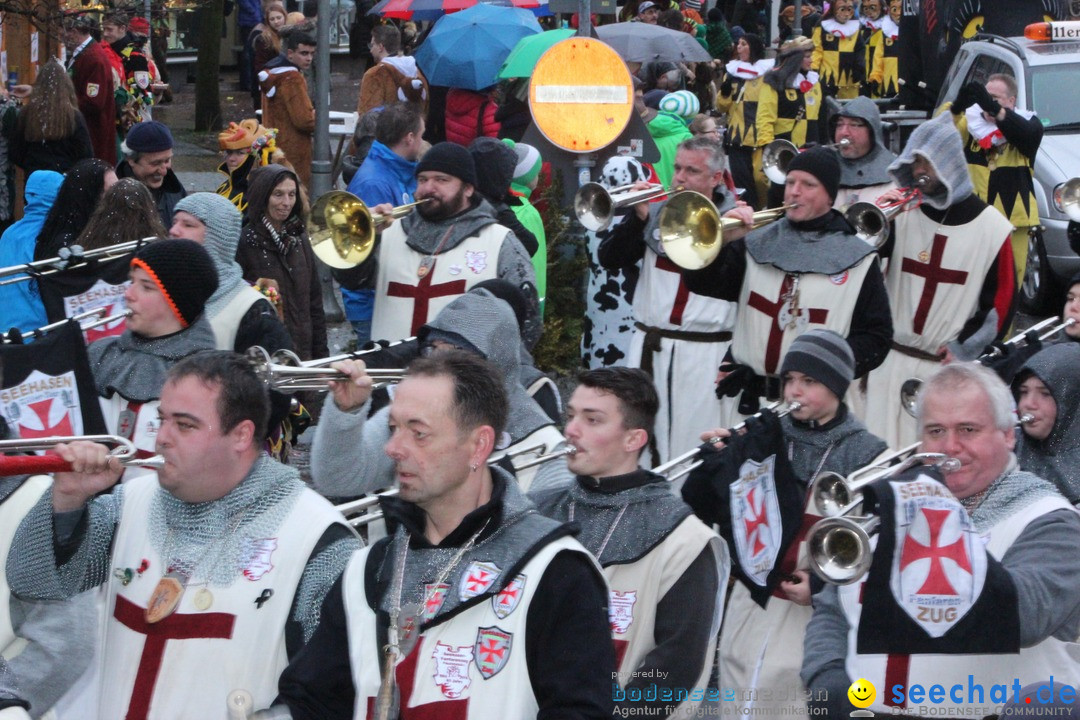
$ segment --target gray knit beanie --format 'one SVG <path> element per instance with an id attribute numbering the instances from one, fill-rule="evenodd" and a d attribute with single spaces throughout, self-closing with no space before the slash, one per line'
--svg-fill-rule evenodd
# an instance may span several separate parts
<path id="1" fill-rule="evenodd" d="M 854 376 L 855 362 L 853 353 L 845 338 L 830 330 L 820 329 L 813 329 L 797 337 L 791 344 L 785 356 L 780 369 L 781 376 L 790 371 L 800 372 L 822 383 L 840 399 L 843 399 Z"/>
<path id="2" fill-rule="evenodd" d="M 929 161 L 946 191 L 935 195 L 924 195 L 924 202 L 937 209 L 943 210 L 965 199 L 974 192 L 964 154 L 963 142 L 950 113 L 944 112 L 935 118 L 920 125 L 913 131 L 900 155 L 888 168 L 900 187 L 914 187 L 914 177 L 912 167 L 916 153 Z"/>
<path id="3" fill-rule="evenodd" d="M 183 211 L 195 217 L 206 226 L 204 245 L 212 260 L 219 277 L 218 288 L 207 302 L 207 315 L 214 316 L 243 286 L 242 269 L 235 260 L 241 232 L 242 215 L 233 203 L 223 196 L 208 192 L 198 192 L 187 196 L 177 203 L 174 212 Z"/>

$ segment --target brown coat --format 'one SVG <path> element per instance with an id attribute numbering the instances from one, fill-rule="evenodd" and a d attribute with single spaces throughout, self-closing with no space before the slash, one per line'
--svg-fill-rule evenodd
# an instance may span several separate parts
<path id="1" fill-rule="evenodd" d="M 305 187 L 310 188 L 312 153 L 312 137 L 315 126 L 314 108 L 307 93 L 306 83 L 300 71 L 289 64 L 266 68 L 259 76 L 263 99 L 263 126 L 277 128 L 277 146 L 285 153 L 287 161 L 293 166 Z"/>
<path id="2" fill-rule="evenodd" d="M 423 115 L 427 116 L 428 104 L 428 84 L 422 73 L 417 69 L 417 78 L 422 82 L 422 89 L 413 88 L 412 79 L 396 68 L 383 61 L 367 70 L 362 78 L 357 111 L 361 116 L 373 109 L 400 101 L 399 88 L 406 97 L 407 101 L 420 104 Z"/>

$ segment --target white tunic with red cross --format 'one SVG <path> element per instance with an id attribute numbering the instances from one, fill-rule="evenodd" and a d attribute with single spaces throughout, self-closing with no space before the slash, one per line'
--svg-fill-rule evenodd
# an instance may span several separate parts
<path id="1" fill-rule="evenodd" d="M 944 702 L 913 707 L 932 707 L 939 713 L 960 713 L 974 705 L 993 706 L 989 693 L 993 685 L 1006 685 L 1011 701 L 1014 682 L 1019 679 L 1019 687 L 1042 681 L 1047 682 L 1050 677 L 1074 687 L 1080 682 L 1080 643 L 1063 641 L 1050 637 L 1017 653 L 989 655 L 939 654 L 924 655 L 876 654 L 861 655 L 856 652 L 864 576 L 860 581 L 838 587 L 838 596 L 848 622 L 847 672 L 851 678 L 866 678 L 877 688 L 876 700 L 870 709 L 880 713 L 890 713 L 894 685 L 904 685 L 905 699 L 912 685 L 919 684 L 926 690 L 937 684 L 944 688 Z M 1000 560 L 1029 523 L 1046 513 L 1061 509 L 1073 509 L 1063 497 L 1046 497 L 1005 518 L 989 529 L 986 547 L 988 554 Z M 968 702 L 969 674 L 983 689 L 984 701 Z M 948 549 L 932 546 L 929 562 L 941 564 L 949 558 Z M 949 695 L 955 685 L 962 687 L 960 703 Z M 908 700 L 902 707 L 913 708 Z"/>
<path id="2" fill-rule="evenodd" d="M 543 573 L 555 555 L 564 550 L 578 551 L 591 558 L 578 542 L 565 536 L 540 549 L 501 593 L 458 613 L 450 619 L 423 630 L 413 650 L 397 663 L 395 670 L 400 696 L 401 720 L 424 718 L 428 720 L 535 720 L 538 708 L 526 661 L 526 631 L 528 611 Z M 364 549 L 355 554 L 344 572 L 341 585 L 347 620 L 350 661 L 356 693 L 355 720 L 375 719 L 375 702 L 381 683 L 381 653 L 377 653 L 376 617 L 367 601 L 364 580 L 369 548 Z"/>
<path id="3" fill-rule="evenodd" d="M 303 489 L 272 538 L 252 538 L 252 560 L 230 587 L 199 585 L 197 576 L 186 589 L 174 613 L 154 624 L 146 623 L 144 611 L 159 579 L 165 574 L 164 564 L 148 539 L 151 501 L 159 486 L 155 475 L 125 483 L 121 520 L 114 539 L 110 577 L 106 583 L 100 652 L 99 718 L 180 720 L 225 717 L 227 695 L 240 688 L 251 692 L 256 707 L 268 707 L 277 694 L 277 678 L 287 664 L 285 631 L 296 590 L 313 548 L 329 526 L 342 520 L 329 503 L 311 490 Z M 202 610 L 196 607 L 201 590 L 209 591 L 213 602 Z M 130 569 L 131 577 L 125 586 L 121 578 Z"/>
<path id="4" fill-rule="evenodd" d="M 886 280 L 893 321 L 895 343 L 933 354 L 948 343 L 957 339 L 964 325 L 978 310 L 985 277 L 1009 238 L 1012 226 L 997 209 L 988 206 L 972 222 L 956 226 L 941 226 L 917 210 L 901 213 L 895 219 L 896 246 L 890 260 Z M 868 376 L 865 420 L 870 431 L 885 440 L 891 448 L 905 447 L 917 440 L 915 420 L 902 410 L 899 400 L 900 387 L 910 378 L 926 379 L 940 366 L 939 362 L 908 356 L 892 349 L 883 363 Z"/>
<path id="5" fill-rule="evenodd" d="M 660 350 L 652 355 L 654 383 L 661 398 L 654 431 L 661 463 L 699 444 L 698 434 L 705 428 L 718 427 L 720 422 L 720 404 L 705 390 L 714 384 L 717 370 L 731 342 L 694 342 L 661 337 Z M 634 296 L 633 310 L 635 321 L 647 326 L 675 331 L 708 333 L 729 332 L 734 328 L 737 304 L 692 293 L 687 288 L 678 267 L 666 257 L 660 256 L 650 248 L 646 248 Z M 632 367 L 641 367 L 645 332 L 635 327 L 626 363 Z"/>
<path id="6" fill-rule="evenodd" d="M 414 336 L 420 327 L 431 320 L 447 305 L 477 283 L 498 277 L 498 264 L 501 248 L 510 231 L 504 226 L 497 224 L 487 225 L 476 235 L 445 251 L 435 255 L 418 252 L 406 244 L 406 237 L 400 223 L 394 223 L 382 236 L 378 253 L 379 270 L 376 286 L 376 301 L 372 321 L 371 338 L 393 340 Z M 435 261 L 423 274 L 420 269 L 426 261 Z"/>

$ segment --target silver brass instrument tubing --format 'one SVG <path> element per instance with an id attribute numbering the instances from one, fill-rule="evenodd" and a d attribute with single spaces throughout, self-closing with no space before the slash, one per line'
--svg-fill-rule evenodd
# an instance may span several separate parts
<path id="1" fill-rule="evenodd" d="M 80 441 L 117 445 L 109 454 L 114 457 L 125 467 L 147 467 L 156 469 L 164 466 L 164 460 L 160 455 L 147 458 L 136 458 L 137 450 L 132 442 L 124 437 L 112 435 L 86 435 L 82 436 L 59 436 L 28 439 L 17 439 L 0 441 L 0 453 L 28 453 L 53 449 L 59 444 Z M 10 455 L 0 455 L 0 476 L 62 472 L 69 470 L 70 466 L 56 455 L 34 456 Z"/>
<path id="2" fill-rule="evenodd" d="M 18 278 L 11 278 L 8 276 L 29 273 L 40 270 L 36 275 L 49 275 L 61 272 L 64 268 L 52 267 L 58 264 L 65 263 L 72 267 L 81 266 L 87 259 L 114 259 L 135 251 L 143 244 L 159 239 L 154 236 L 85 251 L 78 255 L 72 254 L 67 258 L 59 256 L 31 262 L 19 265 L 0 268 L 0 277 L 9 278 L 0 282 L 0 286 L 31 280 L 33 276 L 28 274 Z"/>

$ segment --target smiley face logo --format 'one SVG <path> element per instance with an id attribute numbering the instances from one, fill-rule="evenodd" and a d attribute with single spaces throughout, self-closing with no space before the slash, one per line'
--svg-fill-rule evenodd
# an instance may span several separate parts
<path id="1" fill-rule="evenodd" d="M 853 683 L 849 688 L 848 693 L 848 698 L 852 705 L 858 708 L 865 708 L 871 705 L 874 701 L 876 697 L 876 690 L 873 684 L 864 679 L 860 678 Z"/>

